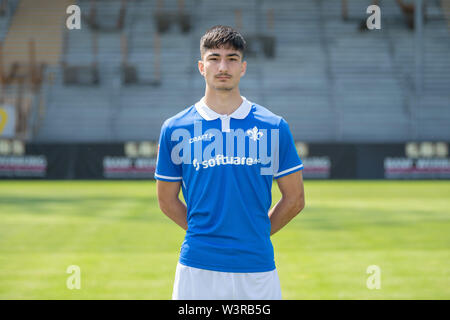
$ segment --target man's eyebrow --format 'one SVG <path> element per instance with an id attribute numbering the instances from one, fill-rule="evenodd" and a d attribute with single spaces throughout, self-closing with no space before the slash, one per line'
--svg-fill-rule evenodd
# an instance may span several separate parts
<path id="1" fill-rule="evenodd" d="M 209 53 L 207 57 L 215 56 L 216 57 L 220 57 L 220 54 L 216 53 Z M 240 55 L 236 53 L 231 53 L 226 55 L 227 57 L 234 56 L 240 57 Z"/>

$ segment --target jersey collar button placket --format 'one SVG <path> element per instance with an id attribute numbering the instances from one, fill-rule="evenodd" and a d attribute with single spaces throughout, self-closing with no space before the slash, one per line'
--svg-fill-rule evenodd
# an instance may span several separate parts
<path id="1" fill-rule="evenodd" d="M 230 132 L 230 116 L 226 115 L 221 115 L 220 118 L 221 120 L 222 132 Z"/>

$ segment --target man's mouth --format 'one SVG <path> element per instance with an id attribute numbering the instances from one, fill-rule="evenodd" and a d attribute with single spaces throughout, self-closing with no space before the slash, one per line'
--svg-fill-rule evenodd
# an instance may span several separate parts
<path id="1" fill-rule="evenodd" d="M 232 77 L 228 75 L 220 75 L 215 77 L 220 80 L 230 79 Z"/>

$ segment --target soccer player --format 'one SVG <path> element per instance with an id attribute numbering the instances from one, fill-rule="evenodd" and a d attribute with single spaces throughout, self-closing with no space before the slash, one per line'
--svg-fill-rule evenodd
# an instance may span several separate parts
<path id="1" fill-rule="evenodd" d="M 245 74 L 247 64 L 244 60 L 245 41 L 241 34 L 228 26 L 215 26 L 207 31 L 200 40 L 201 60 L 197 62 L 199 71 L 206 81 L 205 95 L 201 100 L 165 121 L 161 130 L 155 176 L 160 209 L 171 219 L 186 231 L 176 270 L 172 299 L 281 299 L 281 289 L 275 264 L 273 248 L 270 237 L 282 228 L 304 208 L 304 192 L 302 174 L 303 164 L 297 153 L 292 135 L 285 119 L 240 95 L 239 84 L 241 77 Z M 270 209 L 272 199 L 271 190 L 274 178 L 277 182 L 282 195 L 281 200 Z M 186 205 L 178 198 L 181 187 Z"/>

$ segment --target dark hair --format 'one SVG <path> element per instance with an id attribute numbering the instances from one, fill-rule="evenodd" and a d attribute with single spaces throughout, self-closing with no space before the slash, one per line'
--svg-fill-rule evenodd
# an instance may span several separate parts
<path id="1" fill-rule="evenodd" d="M 217 25 L 207 30 L 200 40 L 200 48 L 201 56 L 203 56 L 206 50 L 210 49 L 214 49 L 222 47 L 228 48 L 232 48 L 239 51 L 243 54 L 245 50 L 246 42 L 242 35 L 231 27 L 221 25 Z"/>

